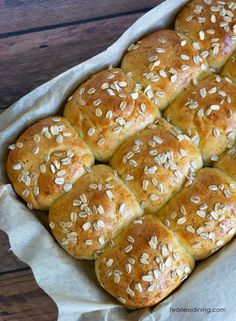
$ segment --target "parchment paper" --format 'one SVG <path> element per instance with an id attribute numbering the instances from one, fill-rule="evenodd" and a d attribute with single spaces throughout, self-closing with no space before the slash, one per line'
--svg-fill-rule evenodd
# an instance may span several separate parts
<path id="1" fill-rule="evenodd" d="M 58 321 L 131 321 L 135 320 L 144 321 L 180 321 L 184 320 L 198 321 L 202 319 L 209 321 L 213 320 L 236 321 L 236 239 L 217 254 L 198 265 L 195 271 L 177 291 L 153 309 L 146 309 L 135 311 L 130 311 L 124 308 L 98 285 L 94 271 L 93 262 L 79 261 L 72 258 L 59 247 L 52 237 L 39 221 L 36 214 L 19 201 L 7 179 L 5 169 L 5 161 L 8 153 L 7 146 L 14 141 L 21 131 L 39 119 L 52 114 L 60 113 L 65 100 L 76 87 L 90 75 L 101 69 L 111 65 L 118 65 L 127 47 L 141 37 L 154 30 L 170 26 L 174 20 L 176 14 L 188 0 L 167 0 L 143 16 L 124 33 L 120 39 L 105 51 L 91 59 L 69 70 L 36 89 L 11 106 L 7 111 L 0 115 L 0 228 L 8 234 L 12 251 L 23 261 L 31 267 L 38 284 L 56 303 L 59 311 Z M 227 312 L 171 312 L 170 308 L 196 308 L 201 309 L 224 308 Z"/>

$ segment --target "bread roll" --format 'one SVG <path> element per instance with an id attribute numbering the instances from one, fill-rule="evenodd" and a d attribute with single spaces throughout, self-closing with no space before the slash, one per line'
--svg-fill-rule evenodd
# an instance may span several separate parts
<path id="1" fill-rule="evenodd" d="M 216 74 L 199 82 L 198 85 L 186 89 L 165 112 L 165 117 L 190 136 L 197 144 L 199 143 L 203 159 L 206 165 L 218 160 L 218 156 L 228 147 L 232 146 L 235 139 L 236 123 L 236 87 Z"/>
<path id="2" fill-rule="evenodd" d="M 196 178 L 191 185 L 185 188 L 172 198 L 168 204 L 157 213 L 157 217 L 170 229 L 177 235 L 181 243 L 193 256 L 197 260 L 201 260 L 209 256 L 227 243 L 236 233 L 236 183 L 220 170 L 211 168 L 204 168 L 197 173 Z"/>
<path id="3" fill-rule="evenodd" d="M 64 111 L 64 115 L 70 122 L 78 132 L 81 137 L 85 139 L 87 143 L 93 152 L 97 160 L 107 162 L 111 157 L 115 151 L 129 136 L 142 129 L 160 117 L 159 111 L 145 95 L 140 90 L 140 86 L 131 79 L 125 76 L 124 72 L 120 69 L 116 68 L 112 68 L 103 70 L 92 76 L 84 83 L 82 83 L 69 99 Z"/>
<path id="4" fill-rule="evenodd" d="M 135 44 L 130 46 L 127 53 L 122 60 L 122 68 L 125 72 L 130 74 L 137 82 L 141 84 L 146 94 L 155 104 L 161 110 L 165 109 L 179 94 L 180 92 L 190 84 L 191 80 L 195 80 L 201 73 L 207 69 L 205 62 L 198 54 L 198 53 L 190 44 L 188 39 L 172 30 L 159 30 L 142 39 Z"/>
<path id="5" fill-rule="evenodd" d="M 156 212 L 162 206 L 182 187 L 183 183 L 188 180 L 190 184 L 194 177 L 195 170 L 201 168 L 202 164 L 201 156 L 199 150 L 189 141 L 189 137 L 181 134 L 181 131 L 173 126 L 163 119 L 156 124 L 149 125 L 148 128 L 136 134 L 126 141 L 115 154 L 111 161 L 111 165 L 119 174 L 137 198 L 146 212 Z"/>
<path id="6" fill-rule="evenodd" d="M 236 83 L 236 51 L 235 51 L 224 66 L 221 74 L 229 81 L 231 80 L 235 85 Z"/>
<path id="7" fill-rule="evenodd" d="M 127 307 L 132 309 L 153 306 L 162 300 L 178 286 L 191 272 L 194 266 L 194 260 L 180 244 L 174 235 L 156 218 L 152 216 L 146 216 L 143 218 L 135 221 L 128 227 L 106 248 L 105 252 L 98 257 L 95 263 L 95 268 L 97 277 L 102 287 Z"/>
<path id="8" fill-rule="evenodd" d="M 51 206 L 49 214 L 50 227 L 54 236 L 60 245 L 70 254 L 76 258 L 83 259 L 93 259 L 103 248 L 106 243 L 114 237 L 129 223 L 138 216 L 144 214 L 134 197 L 118 177 L 114 175 L 113 171 L 110 167 L 103 165 L 97 165 L 91 168 L 91 172 L 81 177 L 74 185 L 72 190 L 68 193 L 64 195 Z"/>
<path id="9" fill-rule="evenodd" d="M 235 16 L 236 3 L 232 1 L 206 0 L 192 0 L 182 10 L 177 17 L 175 24 L 175 29 L 188 37 L 193 43 L 193 47 L 200 51 L 200 56 L 206 58 L 209 65 L 211 67 L 215 70 L 219 70 L 232 53 L 236 46 L 236 14 Z"/>
<path id="10" fill-rule="evenodd" d="M 214 164 L 214 166 L 218 168 L 224 172 L 228 175 L 235 181 L 236 181 L 236 147 L 235 145 L 228 149 L 220 156 L 219 161 Z"/>
<path id="11" fill-rule="evenodd" d="M 21 196 L 27 203 L 29 208 L 47 210 L 56 199 L 72 188 L 72 184 L 79 178 L 94 161 L 94 157 L 84 141 L 79 138 L 76 132 L 65 118 L 55 116 L 40 120 L 31 126 L 17 139 L 16 143 L 9 146 L 10 150 L 7 162 L 7 170 L 8 176 L 17 194 Z"/>
<path id="12" fill-rule="evenodd" d="M 130 309 L 150 307 L 160 302 L 181 284 L 193 270 L 195 261 L 206 258 L 230 241 L 236 232 L 236 61 L 236 15 L 236 2 L 224 0 L 192 0 L 180 11 L 175 24 L 175 30 L 157 30 L 130 46 L 121 63 L 121 69 L 110 67 L 92 75 L 78 87 L 66 103 L 63 117 L 54 116 L 40 120 L 29 128 L 11 145 L 7 163 L 8 176 L 16 191 L 26 202 L 30 209 L 49 210 L 49 225 L 53 235 L 61 247 L 76 259 L 95 260 L 95 269 L 98 280 L 105 290 Z M 94 164 L 95 159 L 100 162 L 110 162 L 111 167 L 103 164 Z M 166 119 L 161 118 L 160 110 L 166 110 L 164 114 Z M 213 164 L 214 168 L 203 167 Z M 212 74 L 218 71 L 221 75 Z M 221 69 L 228 58 L 227 64 Z"/>

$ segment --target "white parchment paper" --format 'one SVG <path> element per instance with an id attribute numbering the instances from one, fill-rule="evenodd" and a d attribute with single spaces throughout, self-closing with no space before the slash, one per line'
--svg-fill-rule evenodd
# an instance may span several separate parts
<path id="1" fill-rule="evenodd" d="M 30 211 L 23 203 L 18 200 L 11 186 L 8 182 L 5 169 L 5 161 L 8 153 L 7 148 L 26 127 L 43 117 L 61 112 L 65 100 L 76 87 L 90 75 L 101 69 L 111 65 L 118 65 L 126 49 L 129 45 L 153 30 L 169 27 L 173 22 L 178 11 L 188 0 L 167 0 L 143 16 L 124 33 L 120 39 L 105 51 L 91 59 L 69 70 L 36 89 L 19 100 L 0 116 L 0 227 L 9 237 L 11 248 L 17 256 L 31 267 L 38 284 L 56 303 L 59 311 L 58 321 L 183 321 L 215 320 L 236 321 L 236 239 L 217 254 L 198 265 L 194 272 L 178 290 L 160 304 L 153 309 L 146 309 L 135 311 L 130 311 L 124 308 L 101 288 L 96 279 L 93 262 L 79 261 L 72 258 L 61 249 L 40 222 L 34 212 Z M 210 312 L 211 309 L 221 309 L 226 309 L 222 312 Z M 195 312 L 180 312 L 184 309 L 195 309 Z M 174 313 L 173 309 L 178 309 Z"/>

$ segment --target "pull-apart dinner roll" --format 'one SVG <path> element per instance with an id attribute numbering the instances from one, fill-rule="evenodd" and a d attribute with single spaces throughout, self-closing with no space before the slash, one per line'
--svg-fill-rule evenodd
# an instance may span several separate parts
<path id="1" fill-rule="evenodd" d="M 54 236 L 60 245 L 69 253 L 73 256 L 80 259 L 94 259 L 97 253 L 101 252 L 104 245 L 134 219 L 144 213 L 134 197 L 120 179 L 114 174 L 112 169 L 105 165 L 97 165 L 91 168 L 91 172 L 81 177 L 74 185 L 72 190 L 68 193 L 64 195 L 51 206 L 49 214 L 50 227 Z"/>
<path id="2" fill-rule="evenodd" d="M 43 119 L 34 124 L 30 127 L 17 139 L 16 143 L 9 146 L 10 151 L 7 162 L 7 172 L 10 180 L 17 194 L 21 196 L 27 203 L 29 208 L 47 210 L 54 201 L 60 196 L 71 189 L 73 184 L 94 162 L 94 157 L 84 141 L 79 138 L 76 132 L 66 119 L 62 117 L 55 116 Z"/>
<path id="3" fill-rule="evenodd" d="M 119 174 L 137 198 L 146 212 L 154 212 L 166 203 L 183 185 L 186 180 L 191 183 L 197 169 L 201 168 L 202 164 L 202 159 L 198 148 L 191 143 L 189 137 L 182 134 L 180 130 L 173 126 L 163 119 L 156 124 L 149 125 L 147 128 L 128 139 L 115 154 L 111 161 L 111 165 Z"/>
<path id="4" fill-rule="evenodd" d="M 228 242 L 236 234 L 236 184 L 230 177 L 219 170 L 214 168 L 205 168 L 197 172 L 194 182 L 189 186 L 185 188 L 175 195 L 166 206 L 157 213 L 157 217 L 170 229 L 171 229 L 181 242 L 193 256 L 197 260 L 204 259 L 216 251 Z"/>
<path id="5" fill-rule="evenodd" d="M 235 140 L 236 126 L 236 86 L 217 75 L 214 75 L 199 82 L 198 84 L 187 89 L 181 94 L 165 112 L 165 117 L 172 123 L 177 126 L 191 137 L 193 142 L 200 145 L 202 156 L 205 164 L 209 164 L 213 161 L 217 161 L 219 156 L 227 147 L 231 147 Z"/>
<path id="6" fill-rule="evenodd" d="M 219 161 L 214 164 L 214 166 L 218 168 L 224 172 L 228 175 L 234 180 L 236 181 L 236 147 L 235 145 L 228 149 L 220 156 Z"/>
<path id="7" fill-rule="evenodd" d="M 194 266 L 194 261 L 192 257 L 180 244 L 172 232 L 165 228 L 163 224 L 155 217 L 148 215 L 141 219 L 135 221 L 129 226 L 112 242 L 107 247 L 104 253 L 99 256 L 95 263 L 96 275 L 102 287 L 127 307 L 132 309 L 146 307 L 154 305 L 158 303 L 174 290 L 191 272 Z"/>
<path id="8" fill-rule="evenodd" d="M 236 17 L 235 13 L 236 7 L 236 3 L 232 1 L 228 0 L 191 0 L 179 14 L 176 20 L 175 29 L 189 37 L 193 43 L 194 48 L 200 51 L 200 56 L 207 59 L 209 66 L 217 70 L 225 63 L 235 48 L 236 44 Z"/>
<path id="9" fill-rule="evenodd" d="M 160 113 L 154 105 L 140 90 L 140 85 L 136 84 L 131 78 L 125 76 L 125 74 L 121 69 L 115 68 L 109 68 L 101 71 L 89 78 L 86 82 L 82 83 L 69 99 L 64 111 L 64 115 L 70 122 L 78 132 L 81 137 L 85 140 L 93 152 L 97 160 L 107 162 L 116 150 L 129 136 L 142 129 L 160 117 Z"/>
<path id="10" fill-rule="evenodd" d="M 67 100 L 64 111 L 64 117 L 54 116 L 43 119 L 32 125 L 11 145 L 7 163 L 7 173 L 17 194 L 25 200 L 30 209 L 49 210 L 48 222 L 55 240 L 68 254 L 78 259 L 95 260 L 95 271 L 99 282 L 103 288 L 125 306 L 131 309 L 150 307 L 160 302 L 179 286 L 193 271 L 195 262 L 208 257 L 229 242 L 236 233 L 236 17 L 236 2 L 224 0 L 191 0 L 176 17 L 175 30 L 158 30 L 130 45 L 121 62 L 121 68 L 108 67 L 87 77 Z M 94 166 L 95 159 L 111 166 L 99 163 Z M 163 119 L 160 111 L 165 110 Z"/>
<path id="11" fill-rule="evenodd" d="M 234 51 L 234 52 L 227 62 L 224 66 L 221 74 L 229 81 L 232 81 L 235 85 L 236 83 L 236 51 Z"/>
<path id="12" fill-rule="evenodd" d="M 180 92 L 190 84 L 191 80 L 196 80 L 201 73 L 207 69 L 205 62 L 199 55 L 196 49 L 194 49 L 190 43 L 189 39 L 178 33 L 172 30 L 159 30 L 142 39 L 135 44 L 131 45 L 128 50 L 122 61 L 122 69 L 136 81 L 141 84 L 146 94 L 155 104 L 161 111 L 176 98 Z"/>

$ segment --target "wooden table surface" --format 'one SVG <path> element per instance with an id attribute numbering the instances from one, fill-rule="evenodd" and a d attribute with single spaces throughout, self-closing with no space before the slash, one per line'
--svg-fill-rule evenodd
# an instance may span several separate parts
<path id="1" fill-rule="evenodd" d="M 162 0 L 51 0 L 0 0 L 0 114 L 7 108 L 25 94 L 64 71 L 102 51 L 110 45 L 134 22 L 142 15 L 153 7 L 162 2 Z M 31 270 L 28 266 L 19 260 L 11 251 L 6 234 L 0 231 L 0 321 L 52 321 L 57 320 L 57 309 L 55 304 L 37 285 Z"/>

